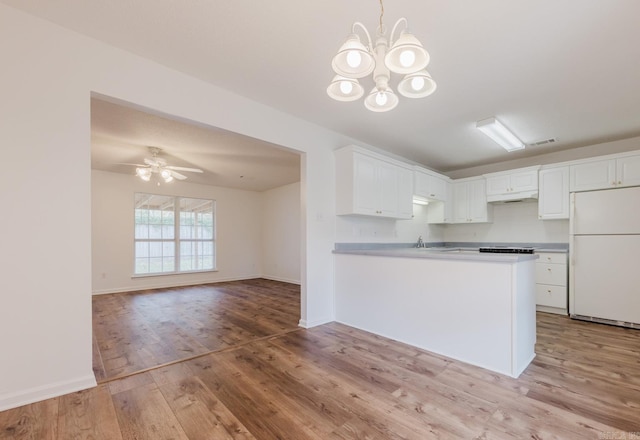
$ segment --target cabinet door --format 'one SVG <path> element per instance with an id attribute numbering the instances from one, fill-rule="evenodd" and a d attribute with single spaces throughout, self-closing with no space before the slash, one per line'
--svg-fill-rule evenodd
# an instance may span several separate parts
<path id="1" fill-rule="evenodd" d="M 398 192 L 396 195 L 398 202 L 398 207 L 397 218 L 405 219 L 409 219 L 413 217 L 413 170 L 398 167 Z"/>
<path id="2" fill-rule="evenodd" d="M 439 178 L 435 176 L 429 176 L 429 198 L 436 200 L 443 201 L 447 201 L 447 190 L 449 183 L 443 179 Z"/>
<path id="3" fill-rule="evenodd" d="M 380 198 L 380 192 L 378 184 L 378 160 L 363 155 L 355 154 L 354 157 L 354 211 L 359 214 L 374 215 L 379 214 Z"/>
<path id="4" fill-rule="evenodd" d="M 536 170 L 534 171 L 529 171 L 511 174 L 510 177 L 510 186 L 511 192 L 534 191 L 538 189 L 538 171 Z"/>
<path id="5" fill-rule="evenodd" d="M 558 264 L 536 263 L 536 282 L 540 284 L 563 286 L 567 286 L 567 268 L 566 264 Z"/>
<path id="6" fill-rule="evenodd" d="M 640 155 L 632 156 L 621 158 L 616 160 L 617 170 L 617 186 L 636 186 L 640 185 Z"/>
<path id="7" fill-rule="evenodd" d="M 568 300 L 567 294 L 567 290 L 565 286 L 560 286 L 537 284 L 536 287 L 536 305 L 566 309 Z"/>
<path id="8" fill-rule="evenodd" d="M 453 212 L 453 223 L 466 223 L 469 221 L 468 198 L 468 185 L 465 181 L 460 183 L 454 183 L 452 186 L 453 204 L 452 208 Z"/>
<path id="9" fill-rule="evenodd" d="M 567 254 L 562 252 L 556 252 L 552 253 L 548 252 L 542 252 L 540 253 L 536 252 L 537 255 L 539 255 L 539 259 L 536 263 L 558 264 L 563 265 L 567 265 Z"/>
<path id="10" fill-rule="evenodd" d="M 616 160 L 611 160 L 597 161 L 570 166 L 570 190 L 571 192 L 610 188 L 616 185 Z"/>
<path id="11" fill-rule="evenodd" d="M 429 175 L 423 172 L 416 170 L 414 173 L 414 194 L 421 197 L 429 198 Z"/>
<path id="12" fill-rule="evenodd" d="M 502 175 L 500 176 L 492 176 L 486 178 L 486 195 L 495 195 L 504 194 L 510 192 L 510 175 Z"/>
<path id="13" fill-rule="evenodd" d="M 468 182 L 468 202 L 469 220 L 472 222 L 488 222 L 488 212 L 485 181 L 483 178 L 476 181 Z"/>
<path id="14" fill-rule="evenodd" d="M 539 174 L 539 199 L 538 204 L 539 218 L 544 220 L 549 219 L 569 219 L 569 167 L 559 167 L 561 168 L 545 169 L 541 170 Z"/>
<path id="15" fill-rule="evenodd" d="M 431 200 L 436 200 L 445 201 L 447 198 L 447 188 L 449 184 L 446 180 L 440 178 L 421 171 L 415 171 L 414 184 L 414 194 L 421 197 Z"/>
<path id="16" fill-rule="evenodd" d="M 397 217 L 399 210 L 399 202 L 398 198 L 400 186 L 400 168 L 393 164 L 378 161 L 378 177 L 377 186 L 380 196 L 378 214 L 389 217 Z"/>

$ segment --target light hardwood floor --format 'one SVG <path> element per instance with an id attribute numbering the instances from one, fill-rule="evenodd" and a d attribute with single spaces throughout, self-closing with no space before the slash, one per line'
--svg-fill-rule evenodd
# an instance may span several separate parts
<path id="1" fill-rule="evenodd" d="M 93 296 L 93 363 L 96 379 L 100 382 L 125 376 L 169 363 L 230 347 L 297 328 L 300 317 L 300 290 L 298 285 L 260 279 L 238 282 L 229 282 L 177 288 L 97 296 Z"/>
<path id="2" fill-rule="evenodd" d="M 628 439 L 640 437 L 640 331 L 571 320 L 567 317 L 538 313 L 537 359 L 516 380 L 336 323 L 305 330 L 273 328 L 281 333 L 219 346 L 219 351 L 101 384 L 95 388 L 0 413 L 0 439 L 154 439 L 437 439 Z M 270 282 L 260 281 L 260 289 L 269 289 Z"/>

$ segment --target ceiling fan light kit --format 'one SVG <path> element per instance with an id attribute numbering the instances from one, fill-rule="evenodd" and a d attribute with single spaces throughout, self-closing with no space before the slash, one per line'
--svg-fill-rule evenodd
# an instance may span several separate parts
<path id="1" fill-rule="evenodd" d="M 381 12 L 375 45 L 365 26 L 359 22 L 353 22 L 352 30 L 332 61 L 332 67 L 336 74 L 327 89 L 328 96 L 339 101 L 355 101 L 364 95 L 364 89 L 357 80 L 372 73 L 375 86 L 365 98 L 365 108 L 375 112 L 386 112 L 398 106 L 399 99 L 390 86 L 391 72 L 404 75 L 397 88 L 398 93 L 409 98 L 420 98 L 428 96 L 436 90 L 436 83 L 425 69 L 431 58 L 418 39 L 408 31 L 406 18 L 400 18 L 395 24 L 388 38 L 383 24 L 384 6 L 380 0 Z M 405 26 L 397 40 L 392 40 L 400 24 Z M 364 45 L 356 31 L 361 30 L 368 42 L 368 46 Z"/>
<path id="2" fill-rule="evenodd" d="M 142 179 L 143 180 L 149 182 L 152 174 L 152 173 L 150 168 L 141 168 L 137 167 L 136 170 L 136 175 Z"/>
<path id="3" fill-rule="evenodd" d="M 200 169 L 184 167 L 172 166 L 168 165 L 166 161 L 158 156 L 162 150 L 157 147 L 148 147 L 152 157 L 144 159 L 144 165 L 140 164 L 129 164 L 136 166 L 136 175 L 146 182 L 150 181 L 153 174 L 157 174 L 162 178 L 165 183 L 170 183 L 175 179 L 180 180 L 184 180 L 188 177 L 180 173 L 177 171 L 203 173 Z"/>

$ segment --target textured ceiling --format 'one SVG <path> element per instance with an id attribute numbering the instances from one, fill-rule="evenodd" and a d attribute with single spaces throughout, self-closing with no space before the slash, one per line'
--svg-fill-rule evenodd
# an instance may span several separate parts
<path id="1" fill-rule="evenodd" d="M 414 34 L 422 41 L 432 58 L 428 68 L 439 88 L 428 98 L 413 100 L 402 98 L 396 110 L 380 114 L 368 112 L 360 102 L 340 103 L 329 99 L 325 89 L 333 74 L 329 63 L 355 20 L 363 22 L 373 34 L 379 18 L 379 2 L 371 0 L 261 1 L 250 0 L 185 2 L 170 0 L 0 0 L 7 4 L 189 74 L 288 113 L 444 172 L 640 135 L 640 25 L 640 1 L 634 0 L 457 0 L 398 0 L 386 2 L 384 21 L 390 28 L 397 19 L 405 15 Z M 553 137 L 559 138 L 556 144 L 507 153 L 474 129 L 475 121 L 494 115 L 511 128 L 526 144 Z M 365 90 L 374 85 L 367 79 Z M 186 162 L 196 158 L 184 156 Z"/>

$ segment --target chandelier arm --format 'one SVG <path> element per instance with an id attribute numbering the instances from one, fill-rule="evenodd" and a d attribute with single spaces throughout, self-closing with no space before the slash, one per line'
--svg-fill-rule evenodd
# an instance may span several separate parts
<path id="1" fill-rule="evenodd" d="M 405 29 L 408 28 L 408 23 L 406 18 L 402 17 L 396 22 L 389 36 L 389 47 L 393 46 L 394 42 L 393 37 L 399 24 L 403 21 L 405 25 Z"/>
<path id="2" fill-rule="evenodd" d="M 373 51 L 373 42 L 368 31 L 364 25 L 360 22 L 354 22 L 352 26 L 352 33 L 356 33 L 356 27 L 358 26 L 363 30 L 365 35 L 366 35 L 368 41 L 368 45 L 369 51 Z"/>

